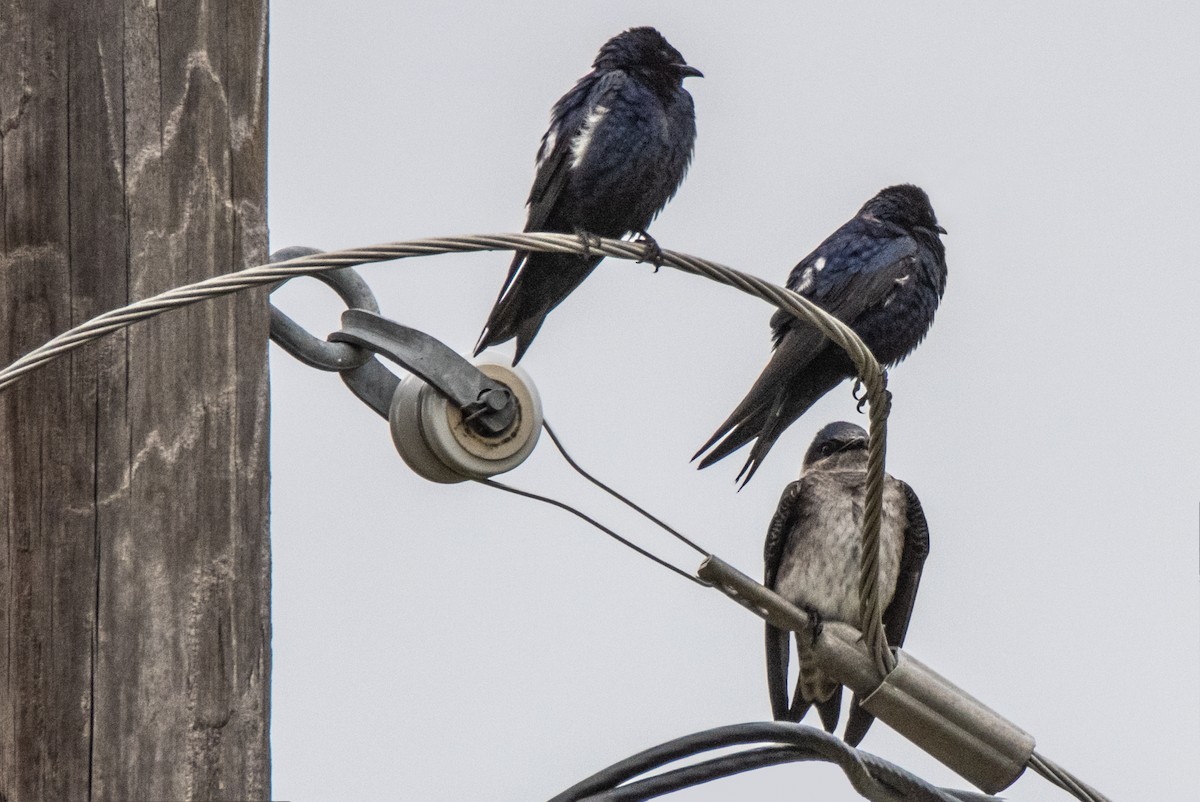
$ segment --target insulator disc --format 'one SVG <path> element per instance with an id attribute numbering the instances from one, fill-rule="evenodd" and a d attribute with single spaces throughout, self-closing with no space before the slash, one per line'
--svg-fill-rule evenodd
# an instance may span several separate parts
<path id="1" fill-rule="evenodd" d="M 441 483 L 487 478 L 513 469 L 526 459 L 537 443 L 542 427 L 542 406 L 535 385 L 524 369 L 507 365 L 502 358 L 486 353 L 473 361 L 486 376 L 509 387 L 518 405 L 516 420 L 505 431 L 495 436 L 487 436 L 476 431 L 464 421 L 462 412 L 417 376 L 411 374 L 402 381 L 394 393 L 389 412 L 393 441 L 402 458 L 416 473 L 429 480 Z"/>

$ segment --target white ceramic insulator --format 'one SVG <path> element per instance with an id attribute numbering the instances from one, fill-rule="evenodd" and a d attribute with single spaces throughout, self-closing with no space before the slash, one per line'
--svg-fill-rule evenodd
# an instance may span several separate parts
<path id="1" fill-rule="evenodd" d="M 541 431 L 543 415 L 541 401 L 533 381 L 522 368 L 509 365 L 501 358 L 485 353 L 473 362 L 488 377 L 508 387 L 517 403 L 517 416 L 512 425 L 501 434 L 491 437 L 478 433 L 464 422 L 461 411 L 416 375 L 411 374 L 401 381 L 393 396 L 389 412 L 389 420 L 394 444 L 405 462 L 419 475 L 434 482 L 450 483 L 487 478 L 513 469 L 526 459 L 536 445 Z"/>

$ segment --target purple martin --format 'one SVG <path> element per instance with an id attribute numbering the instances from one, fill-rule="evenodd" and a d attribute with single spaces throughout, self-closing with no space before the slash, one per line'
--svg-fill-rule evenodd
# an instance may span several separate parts
<path id="1" fill-rule="evenodd" d="M 944 246 L 938 235 L 947 233 L 938 223 L 925 191 L 908 184 L 884 188 L 792 270 L 785 285 L 853 328 L 881 364 L 890 366 L 902 360 L 919 344 L 929 329 L 946 284 L 947 271 Z M 809 324 L 780 309 L 771 318 L 774 354 L 744 399 L 692 459 L 711 449 L 698 466 L 703 469 L 755 439 L 748 459 L 737 478 L 747 484 L 780 434 L 826 393 L 857 372 L 848 354 Z"/>
<path id="2" fill-rule="evenodd" d="M 590 70 L 553 107 L 549 126 L 539 148 L 525 231 L 576 233 L 616 238 L 635 232 L 654 246 L 645 229 L 678 189 L 691 160 L 696 132 L 692 97 L 682 86 L 683 78 L 703 76 L 653 27 L 634 27 L 603 44 Z M 590 274 L 603 257 L 517 251 L 474 353 L 516 337 L 515 366 L 533 340 L 547 315 Z"/>
<path id="3" fill-rule="evenodd" d="M 786 486 L 768 530 L 764 548 L 765 585 L 821 621 L 834 620 L 860 626 L 859 572 L 868 444 L 867 433 L 858 425 L 836 421 L 819 430 L 805 455 L 801 479 Z M 895 648 L 903 644 L 930 541 L 927 524 L 918 498 L 906 483 L 885 475 L 881 525 L 880 590 L 884 611 L 882 617 L 888 644 Z M 827 732 L 835 731 L 840 713 L 841 686 L 823 675 L 813 662 L 813 637 L 796 634 L 799 669 L 797 683 L 790 705 L 786 688 L 790 650 L 788 632 L 766 624 L 766 658 L 769 693 L 774 719 L 800 722 L 811 705 L 815 705 Z M 853 699 L 843 740 L 854 747 L 861 741 L 874 718 Z"/>

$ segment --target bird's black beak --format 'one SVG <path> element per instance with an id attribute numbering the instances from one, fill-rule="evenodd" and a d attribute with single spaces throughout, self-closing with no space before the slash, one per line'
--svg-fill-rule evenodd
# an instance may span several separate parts
<path id="1" fill-rule="evenodd" d="M 946 229 L 940 225 L 936 225 L 934 228 L 935 231 L 942 235 L 947 235 L 948 233 Z"/>
<path id="2" fill-rule="evenodd" d="M 680 75 L 682 77 L 704 77 L 702 72 L 696 68 L 686 64 L 677 64 L 672 65 Z"/>
<path id="3" fill-rule="evenodd" d="M 867 438 L 856 438 L 849 441 L 838 451 L 846 451 L 858 449 L 867 450 L 869 446 L 869 442 Z"/>

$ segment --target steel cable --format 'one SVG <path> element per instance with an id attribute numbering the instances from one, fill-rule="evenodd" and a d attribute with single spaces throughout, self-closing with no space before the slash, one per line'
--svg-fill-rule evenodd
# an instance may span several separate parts
<path id="1" fill-rule="evenodd" d="M 523 233 L 421 239 L 305 256 L 246 269 L 177 288 L 100 315 L 57 336 L 0 371 L 0 391 L 32 370 L 105 334 L 183 306 L 304 275 L 374 262 L 445 253 L 502 250 L 530 250 L 561 253 L 599 253 L 625 260 L 644 261 L 651 252 L 649 245 L 618 240 L 549 233 Z M 895 666 L 881 623 L 881 603 L 877 586 L 879 541 L 887 417 L 889 408 L 885 373 L 863 342 L 848 326 L 796 293 L 759 278 L 705 259 L 663 249 L 654 262 L 722 283 L 762 299 L 809 322 L 846 351 L 855 364 L 869 404 L 869 448 L 860 581 L 862 616 L 859 627 L 882 675 Z"/>
<path id="2" fill-rule="evenodd" d="M 102 314 L 59 335 L 0 370 L 0 392 L 47 363 L 109 333 L 177 308 L 296 277 L 370 263 L 444 253 L 507 250 L 529 250 L 558 253 L 596 253 L 631 261 L 646 261 L 651 249 L 646 244 L 562 234 L 524 233 L 422 239 L 311 255 L 245 269 L 167 291 Z M 721 264 L 663 249 L 654 262 L 710 279 L 758 297 L 807 321 L 845 351 L 855 364 L 869 407 L 869 449 L 860 572 L 860 597 L 863 601 L 860 629 L 881 674 L 886 675 L 895 665 L 881 625 L 878 573 L 879 530 L 890 396 L 886 389 L 886 374 L 864 343 L 849 327 L 793 291 Z M 1027 767 L 1084 802 L 1108 802 L 1107 798 L 1035 751 L 1027 762 Z M 559 502 L 487 480 L 498 488 L 561 506 L 604 529 L 600 524 Z M 626 541 L 628 546 L 692 581 L 705 583 Z M 641 509 L 631 505 L 682 539 L 684 538 Z M 772 754 L 769 763 L 781 758 Z M 609 530 L 610 536 L 625 540 Z"/>

